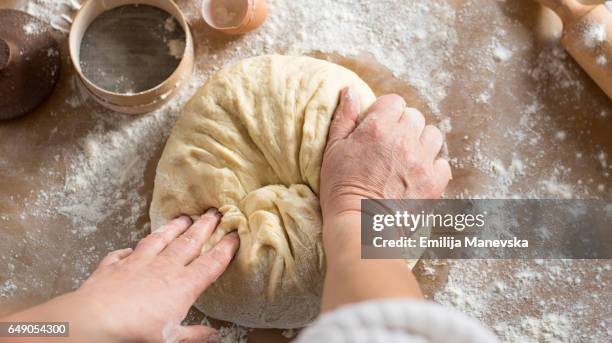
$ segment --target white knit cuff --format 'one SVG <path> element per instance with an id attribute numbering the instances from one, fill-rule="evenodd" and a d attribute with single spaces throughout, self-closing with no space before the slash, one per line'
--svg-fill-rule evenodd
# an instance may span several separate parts
<path id="1" fill-rule="evenodd" d="M 493 333 L 481 325 L 478 321 L 463 314 L 453 309 L 441 306 L 432 302 L 406 299 L 386 299 L 346 305 L 323 315 L 301 333 L 294 343 L 358 343 L 362 342 L 375 343 L 476 343 L 499 342 Z"/>

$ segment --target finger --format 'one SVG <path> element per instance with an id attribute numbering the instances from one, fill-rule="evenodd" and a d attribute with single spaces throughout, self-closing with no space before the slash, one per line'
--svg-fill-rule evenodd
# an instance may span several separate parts
<path id="1" fill-rule="evenodd" d="M 122 249 L 111 252 L 106 256 L 103 258 L 98 267 L 102 267 L 110 265 L 115 263 L 130 255 L 133 251 L 133 249 L 131 248 L 125 248 L 127 249 Z"/>
<path id="2" fill-rule="evenodd" d="M 411 131 L 408 132 L 414 132 L 416 138 L 422 137 L 421 136 L 425 126 L 425 118 L 421 112 L 414 108 L 406 108 L 403 113 L 400 119 L 400 123 L 409 127 Z"/>
<path id="3" fill-rule="evenodd" d="M 345 138 L 354 130 L 358 116 L 360 112 L 360 102 L 354 97 L 354 92 L 349 86 L 348 88 L 343 89 L 340 96 L 340 104 L 336 110 L 331 123 L 330 126 L 328 138 L 327 147 L 331 147 L 338 141 Z"/>
<path id="4" fill-rule="evenodd" d="M 201 325 L 193 325 L 191 326 L 182 326 L 180 332 L 180 339 L 176 340 L 177 342 L 194 343 L 217 343 L 221 342 L 221 338 L 217 330 L 213 328 Z"/>
<path id="5" fill-rule="evenodd" d="M 426 156 L 430 156 L 432 162 L 436 158 L 440 151 L 442 147 L 443 143 L 443 135 L 440 130 L 436 127 L 431 125 L 427 125 L 423 130 L 420 139 L 422 145 L 426 154 Z"/>
<path id="6" fill-rule="evenodd" d="M 433 166 L 435 178 L 434 187 L 434 194 L 431 195 L 435 198 L 439 198 L 444 192 L 449 183 L 452 178 L 452 174 L 450 166 L 447 160 L 443 159 L 436 159 Z"/>
<path id="7" fill-rule="evenodd" d="M 373 121 L 382 122 L 390 122 L 397 123 L 399 120 L 406 106 L 405 100 L 400 96 L 396 94 L 390 94 L 379 97 L 376 101 L 367 111 L 367 114 L 364 120 L 358 125 L 361 127 Z"/>
<path id="8" fill-rule="evenodd" d="M 443 188 L 445 188 L 449 181 L 452 180 L 452 171 L 450 166 L 447 160 L 442 158 L 440 158 L 435 160 L 434 165 L 434 172 L 444 185 Z"/>
<path id="9" fill-rule="evenodd" d="M 136 248 L 132 254 L 133 257 L 139 257 L 137 258 L 146 257 L 144 258 L 157 256 L 168 244 L 187 229 L 192 224 L 192 220 L 187 216 L 182 216 L 175 219 L 166 224 L 143 239 L 137 244 Z"/>
<path id="10" fill-rule="evenodd" d="M 216 228 L 220 220 L 222 215 L 217 209 L 211 208 L 204 213 L 186 232 L 176 239 L 171 242 L 160 254 L 160 256 L 164 256 L 183 265 L 187 264 L 200 255 L 203 244 L 208 240 Z"/>
<path id="11" fill-rule="evenodd" d="M 191 263 L 187 267 L 191 275 L 194 279 L 192 284 L 196 287 L 195 293 L 200 294 L 222 274 L 228 266 L 240 245 L 237 233 L 233 232 L 225 237 L 209 251 L 198 257 Z"/>

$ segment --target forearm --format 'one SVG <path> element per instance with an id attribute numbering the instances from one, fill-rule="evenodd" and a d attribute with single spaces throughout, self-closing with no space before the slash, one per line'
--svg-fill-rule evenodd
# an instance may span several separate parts
<path id="1" fill-rule="evenodd" d="M 421 292 L 414 276 L 402 260 L 369 260 L 361 259 L 360 214 L 352 212 L 324 221 L 323 236 L 327 262 L 327 269 L 322 302 L 322 311 L 328 311 L 344 304 L 360 302 L 371 299 L 388 298 L 422 298 Z"/>
<path id="2" fill-rule="evenodd" d="M 6 338 L 0 337 L 0 343 L 23 343 L 60 342 L 64 343 L 79 342 L 109 342 L 110 337 L 104 334 L 103 325 L 98 318 L 96 318 L 90 314 L 91 306 L 83 302 L 83 298 L 78 295 L 77 292 L 71 292 L 29 309 L 14 314 L 4 318 L 0 318 L 0 322 L 13 322 L 17 323 L 38 322 L 69 322 L 69 337 L 61 338 L 46 338 L 42 337 L 28 338 Z"/>

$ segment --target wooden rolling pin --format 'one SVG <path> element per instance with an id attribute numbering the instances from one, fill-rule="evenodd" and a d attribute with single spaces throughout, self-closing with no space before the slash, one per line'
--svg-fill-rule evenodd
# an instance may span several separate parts
<path id="1" fill-rule="evenodd" d="M 585 5 L 576 0 L 536 0 L 554 11 L 560 16 L 564 26 L 561 43 L 569 53 L 612 100 L 612 14 L 604 4 L 596 5 Z"/>

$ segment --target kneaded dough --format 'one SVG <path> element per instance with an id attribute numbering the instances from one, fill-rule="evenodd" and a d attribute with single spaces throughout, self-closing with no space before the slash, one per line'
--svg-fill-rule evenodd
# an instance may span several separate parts
<path id="1" fill-rule="evenodd" d="M 225 216 L 204 250 L 208 249 L 229 232 L 238 231 L 241 243 L 239 251 L 227 270 L 197 301 L 196 307 L 208 316 L 250 327 L 269 328 L 295 328 L 304 326 L 318 314 L 325 267 L 321 236 L 321 215 L 318 201 L 320 169 L 330 121 L 339 101 L 340 91 L 351 85 L 364 110 L 376 100 L 373 92 L 355 73 L 335 64 L 307 57 L 273 56 L 248 58 L 222 69 L 201 88 L 185 107 L 168 141 L 158 166 L 150 214 L 153 230 L 181 214 L 198 216 L 211 207 L 219 208 Z"/>

